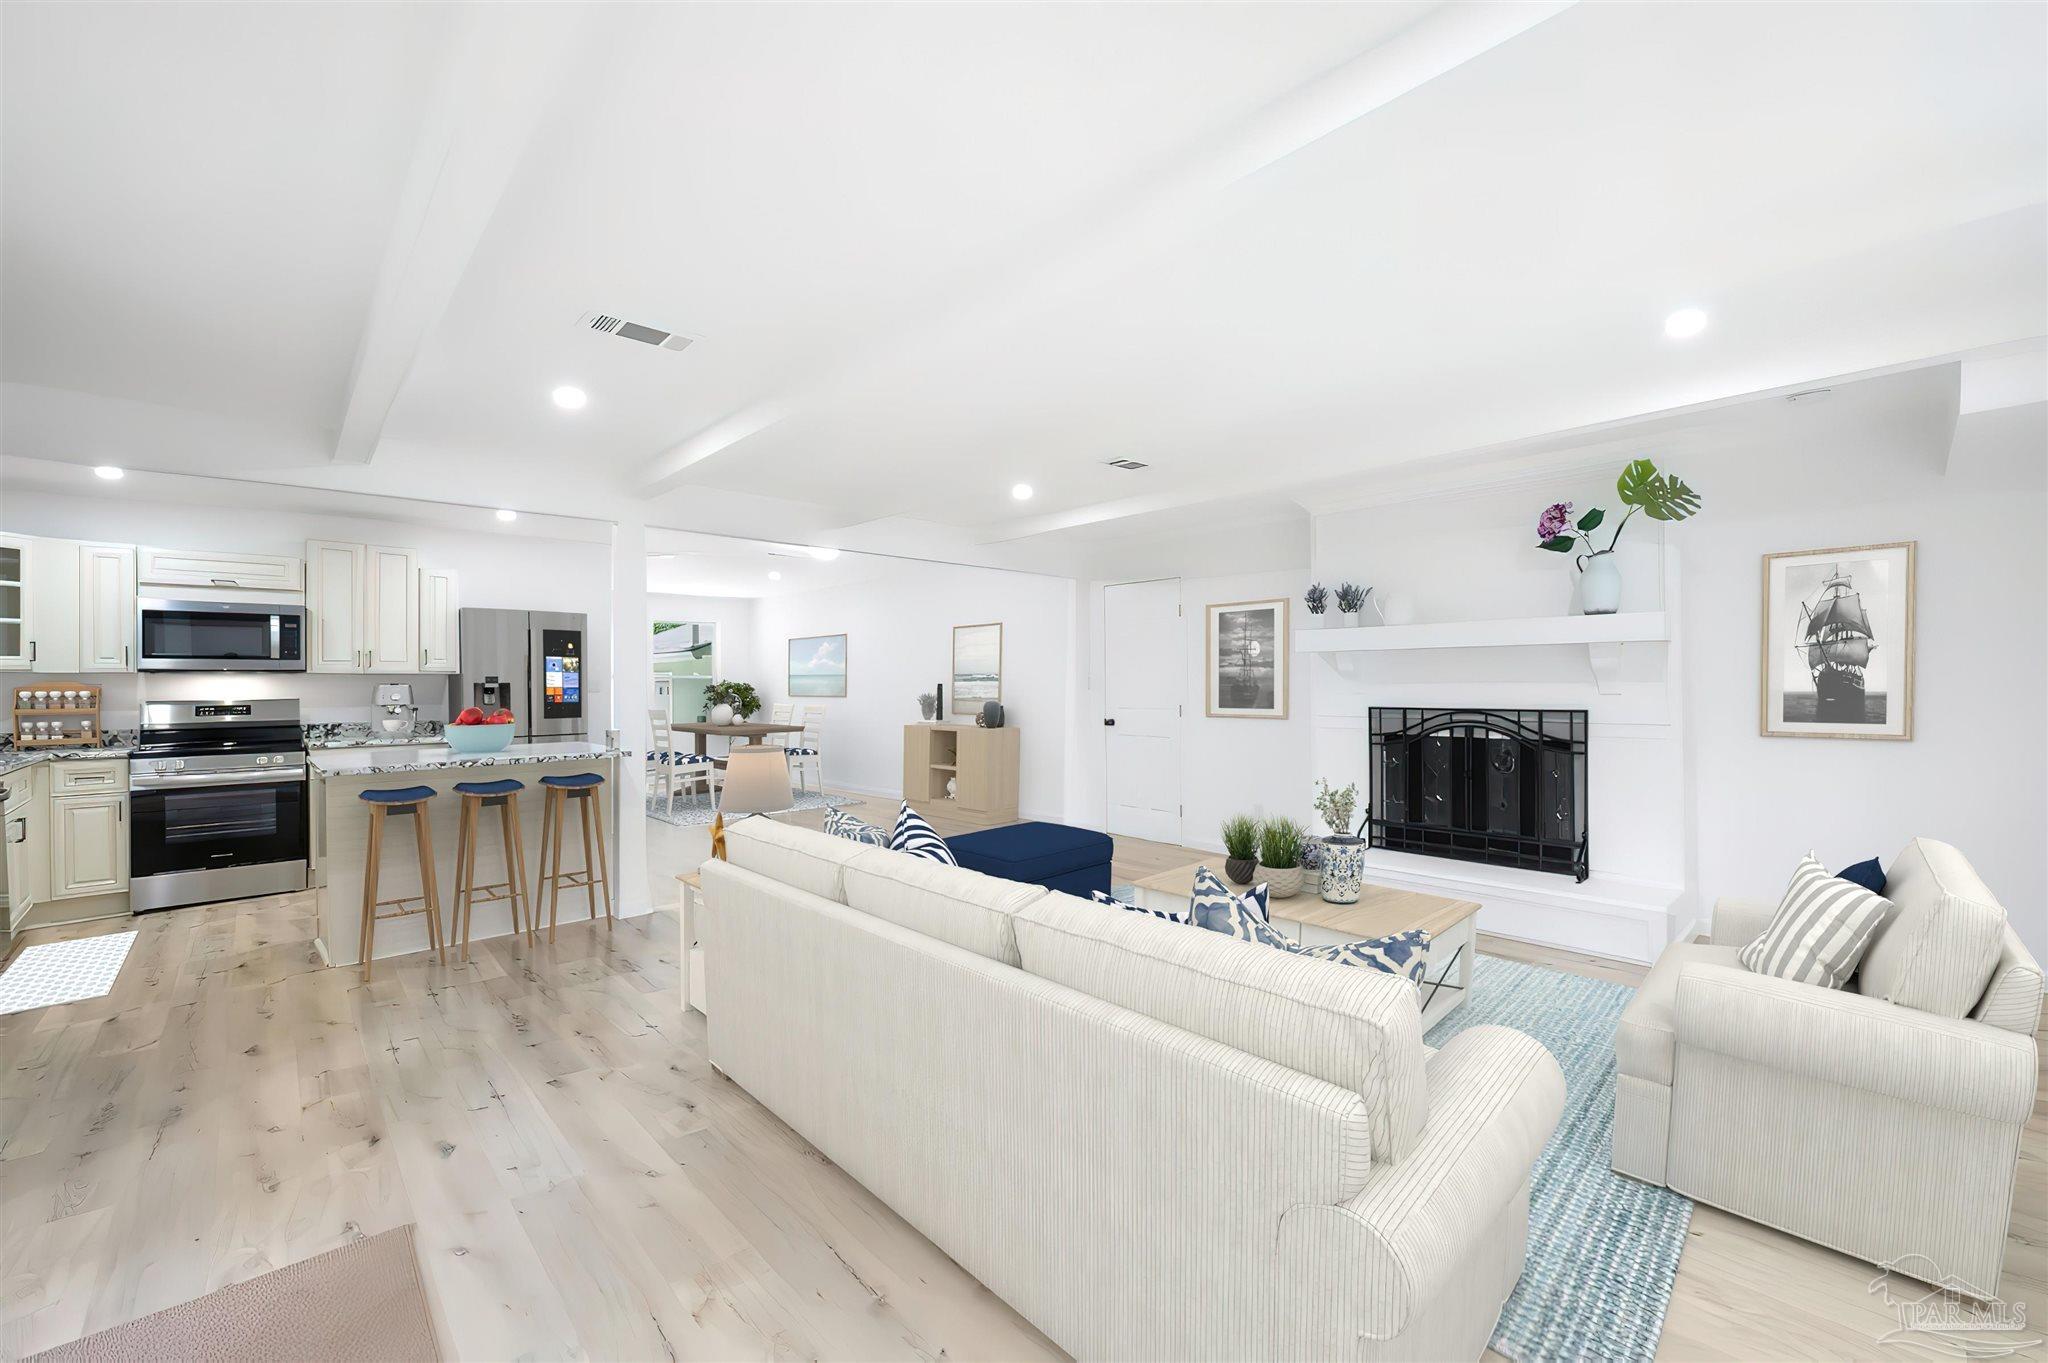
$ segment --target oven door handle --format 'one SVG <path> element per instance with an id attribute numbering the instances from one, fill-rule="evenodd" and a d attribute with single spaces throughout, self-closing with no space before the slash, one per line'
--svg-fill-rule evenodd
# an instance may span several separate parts
<path id="1" fill-rule="evenodd" d="M 195 772 L 172 775 L 132 773 L 129 781 L 132 791 L 253 785 L 303 784 L 306 779 L 305 770 L 299 769 L 290 771 L 260 772 Z"/>

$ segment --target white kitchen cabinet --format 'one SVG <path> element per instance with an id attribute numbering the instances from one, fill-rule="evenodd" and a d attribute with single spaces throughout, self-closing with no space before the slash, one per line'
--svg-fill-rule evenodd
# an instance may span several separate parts
<path id="1" fill-rule="evenodd" d="M 415 675 L 421 672 L 421 599 L 416 551 L 409 549 L 312 540 L 306 557 L 306 596 L 311 639 L 307 670 L 318 672 L 385 673 Z"/>
<path id="2" fill-rule="evenodd" d="M 31 590 L 33 547 L 29 537 L 0 533 L 0 670 L 25 671 L 31 666 L 33 617 Z"/>
<path id="3" fill-rule="evenodd" d="M 50 870 L 46 781 L 47 765 L 37 765 L 0 776 L 0 785 L 5 791 L 3 832 L 9 895 L 8 926 L 13 929 L 34 906 L 49 898 Z"/>
<path id="4" fill-rule="evenodd" d="M 420 587 L 419 627 L 421 644 L 420 669 L 423 673 L 456 673 L 459 669 L 459 582 L 454 570 L 423 568 L 419 571 Z"/>
<path id="5" fill-rule="evenodd" d="M 136 552 L 130 546 L 86 543 L 78 546 L 79 610 L 78 670 L 85 672 L 133 671 L 137 621 Z"/>
<path id="6" fill-rule="evenodd" d="M 127 891 L 129 876 L 129 841 L 126 823 L 128 799 L 126 793 L 58 796 L 51 799 L 50 897 L 60 899 Z"/>
<path id="7" fill-rule="evenodd" d="M 307 667 L 312 672 L 364 672 L 362 616 L 367 585 L 367 548 L 361 544 L 309 541 L 305 562 L 309 644 L 307 648 Z"/>
<path id="8" fill-rule="evenodd" d="M 410 549 L 368 546 L 366 608 L 363 614 L 366 670 L 377 673 L 418 674 L 421 668 L 421 599 L 416 551 Z"/>
<path id="9" fill-rule="evenodd" d="M 178 550 L 142 547 L 137 552 L 136 580 L 146 585 L 299 593 L 306 587 L 304 566 L 298 557 L 203 550 Z"/>

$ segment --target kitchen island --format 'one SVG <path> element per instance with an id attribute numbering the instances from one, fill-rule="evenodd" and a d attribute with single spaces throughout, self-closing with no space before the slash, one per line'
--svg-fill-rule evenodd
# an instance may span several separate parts
<path id="1" fill-rule="evenodd" d="M 521 832 L 531 859 L 538 856 L 544 795 L 540 777 L 595 772 L 607 777 L 602 797 L 606 839 L 616 849 L 620 812 L 617 805 L 619 751 L 593 742 L 542 739 L 515 742 L 500 754 L 461 754 L 443 744 L 333 748 L 309 752 L 312 881 L 319 898 L 320 926 L 316 945 L 329 965 L 357 965 L 370 806 L 359 797 L 364 790 L 427 785 L 437 793 L 428 806 L 442 920 L 452 936 L 457 819 L 462 797 L 453 790 L 457 783 L 512 778 L 526 783 L 518 801 Z M 420 895 L 420 881 L 411 819 L 386 822 L 378 900 Z M 427 949 L 427 920 L 418 915 L 379 922 L 375 953 L 378 960 Z M 479 884 L 507 879 L 495 814 L 483 824 L 475 868 Z M 475 904 L 471 942 L 512 934 L 509 901 Z M 584 890 L 563 892 L 562 922 L 581 921 L 590 911 Z M 566 854 L 567 868 L 581 869 L 581 834 L 571 819 Z M 524 869 L 537 906 L 545 909 L 533 862 Z"/>

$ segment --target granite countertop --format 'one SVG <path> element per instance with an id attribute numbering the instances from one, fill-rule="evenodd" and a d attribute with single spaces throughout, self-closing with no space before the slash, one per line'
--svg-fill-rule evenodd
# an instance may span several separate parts
<path id="1" fill-rule="evenodd" d="M 126 759 L 130 754 L 130 748 L 124 746 L 84 746 L 20 749 L 10 747 L 0 750 L 0 774 L 27 768 L 41 762 L 50 761 L 102 759 Z"/>
<path id="2" fill-rule="evenodd" d="M 445 745 L 385 745 L 322 749 L 309 752 L 308 765 L 316 775 L 340 777 L 448 769 L 598 761 L 625 755 L 618 749 L 583 741 L 533 740 L 513 742 L 505 751 L 493 754 L 462 754 Z"/>

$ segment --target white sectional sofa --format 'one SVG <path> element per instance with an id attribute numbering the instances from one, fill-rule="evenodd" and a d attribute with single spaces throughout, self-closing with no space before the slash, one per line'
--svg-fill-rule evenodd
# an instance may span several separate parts
<path id="1" fill-rule="evenodd" d="M 1537 1042 L 1504 1028 L 1473 1028 L 1436 1053 L 1423 1045 L 1413 986 L 1388 974 L 1309 961 L 1215 934 L 756 818 L 728 829 L 729 858 L 701 871 L 711 1061 L 908 1220 L 1063 1348 L 1082 1359 L 1476 1359 L 1525 1261 L 1530 1170 L 1561 1114 L 1565 1086 L 1556 1062 Z"/>
<path id="2" fill-rule="evenodd" d="M 1956 848 L 1918 838 L 1891 862 L 1886 891 L 1895 906 L 1847 990 L 1833 990 L 1750 972 L 1737 954 L 1769 924 L 1776 905 L 1723 899 L 1714 908 L 1711 943 L 1675 943 L 1659 958 L 1620 1021 L 1616 1037 L 1618 1070 L 1612 1168 L 1883 1266 L 1914 1258 L 1922 1272 L 1960 1281 L 1985 1298 L 1996 1293 L 2006 1244 L 2020 1143 L 2039 1081 L 2035 1031 L 2042 1000 L 2042 973 L 1991 894 Z"/>

